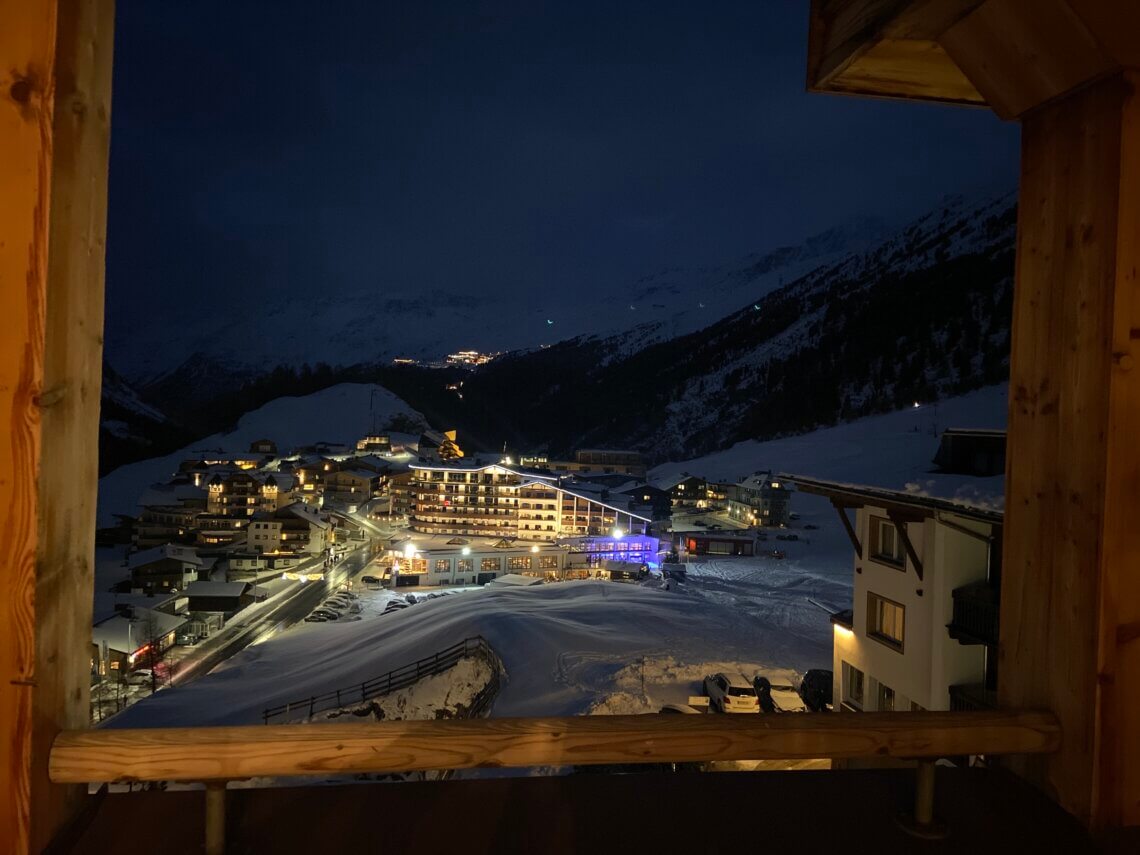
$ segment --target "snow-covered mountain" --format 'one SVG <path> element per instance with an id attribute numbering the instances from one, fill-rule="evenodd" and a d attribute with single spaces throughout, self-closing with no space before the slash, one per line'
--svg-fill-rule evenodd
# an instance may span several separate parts
<path id="1" fill-rule="evenodd" d="M 600 301 L 553 305 L 498 305 L 493 298 L 427 293 L 414 299 L 350 296 L 268 307 L 243 319 L 188 317 L 185 329 L 146 331 L 117 347 L 128 358 L 151 333 L 169 338 L 171 346 L 139 364 L 152 380 L 136 386 L 170 418 L 199 436 L 232 426 L 242 414 L 282 395 L 307 394 L 341 382 L 378 383 L 401 397 L 436 424 L 460 428 L 471 447 L 546 450 L 558 453 L 585 446 L 640 447 L 656 461 L 701 455 L 745 439 L 798 433 L 912 402 L 932 400 L 1003 381 L 1007 374 L 1016 197 L 1011 193 L 982 199 L 948 198 L 929 213 L 884 236 L 877 222 L 851 224 L 805 241 L 718 267 L 665 271 L 646 277 Z M 402 353 L 437 358 L 452 348 L 469 347 L 515 350 L 476 371 L 394 368 L 387 356 Z M 208 320 L 215 330 L 199 340 L 190 333 Z M 590 332 L 550 343 L 572 329 Z M 462 396 L 445 388 L 462 379 Z"/>
<path id="2" fill-rule="evenodd" d="M 636 328 L 638 341 L 648 343 L 690 332 L 716 321 L 736 307 L 822 264 L 833 262 L 880 239 L 887 230 L 880 220 L 857 220 L 806 239 L 803 243 L 753 254 L 726 264 L 663 270 L 607 292 L 604 298 L 584 302 L 579 296 L 538 287 L 525 303 L 490 293 L 474 295 L 439 289 L 400 294 L 382 286 L 333 293 L 314 286 L 311 296 L 301 299 L 283 296 L 246 306 L 240 294 L 224 310 L 187 312 L 175 324 L 135 325 L 129 331 L 112 328 L 107 343 L 109 361 L 134 382 L 145 387 L 172 377 L 205 381 L 204 375 L 228 374 L 241 378 L 280 364 L 297 367 L 325 363 L 335 366 L 382 362 L 401 356 L 434 361 L 463 348 L 497 352 L 535 348 L 582 335 L 612 335 Z"/>
<path id="3" fill-rule="evenodd" d="M 434 397 L 434 413 L 485 442 L 563 452 L 576 447 L 638 447 L 659 461 L 703 454 L 745 439 L 792 434 L 917 402 L 927 402 L 1003 381 L 1007 376 L 1016 211 L 1012 194 L 982 201 L 952 200 L 862 252 L 851 253 L 752 299 L 727 317 L 694 332 L 646 344 L 640 334 L 584 337 L 534 352 L 500 358 L 465 381 L 462 399 Z M 433 393 L 437 379 L 396 373 L 384 382 L 415 405 Z"/>

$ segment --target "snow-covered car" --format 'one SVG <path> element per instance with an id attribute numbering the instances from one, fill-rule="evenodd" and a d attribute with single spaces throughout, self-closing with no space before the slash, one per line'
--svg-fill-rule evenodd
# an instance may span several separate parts
<path id="1" fill-rule="evenodd" d="M 833 702 L 833 671 L 821 669 L 813 669 L 806 672 L 798 688 L 798 694 L 809 711 L 825 711 Z"/>
<path id="2" fill-rule="evenodd" d="M 328 619 L 322 616 L 314 614 L 311 614 L 304 618 L 304 622 L 328 622 Z"/>
<path id="3" fill-rule="evenodd" d="M 339 613 L 331 609 L 321 608 L 313 611 L 311 616 L 319 616 L 331 621 L 339 619 L 340 615 Z"/>
<path id="4" fill-rule="evenodd" d="M 710 707 L 723 713 L 760 713 L 759 699 L 752 684 L 741 675 L 719 674 L 706 676 L 704 680 L 704 690 L 710 701 Z"/>

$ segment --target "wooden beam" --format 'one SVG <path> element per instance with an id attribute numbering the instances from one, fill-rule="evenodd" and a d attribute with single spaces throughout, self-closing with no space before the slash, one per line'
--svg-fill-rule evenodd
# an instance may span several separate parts
<path id="1" fill-rule="evenodd" d="M 863 559 L 863 553 L 862 546 L 859 540 L 856 532 L 847 514 L 847 509 L 849 505 L 844 504 L 836 500 L 832 500 L 831 504 L 835 509 L 850 540 L 855 551 L 856 555 L 859 559 Z"/>
<path id="2" fill-rule="evenodd" d="M 102 729 L 61 733 L 51 754 L 51 777 L 58 782 L 225 780 L 251 777 L 449 769 L 760 759 L 884 757 L 915 758 L 974 754 L 1045 753 L 1058 750 L 1062 736 L 1051 714 L 1042 712 L 989 711 L 972 713 L 942 712 L 761 716 L 596 716 L 329 724 L 311 727 L 291 725 L 160 729 Z"/>
<path id="3" fill-rule="evenodd" d="M 923 565 L 917 554 L 907 532 L 907 523 L 913 521 L 919 521 L 914 518 L 905 516 L 896 511 L 888 509 L 887 514 L 894 526 L 919 580 L 923 580 L 924 574 Z"/>
<path id="4" fill-rule="evenodd" d="M 947 30 L 939 39 L 942 46 L 998 115 L 1004 118 L 1015 118 L 1094 79 L 1116 72 L 1119 68 L 1117 61 L 1105 52 L 1072 5 L 1064 0 L 989 0 Z"/>
<path id="5" fill-rule="evenodd" d="M 1140 824 L 1140 564 L 1140 527 L 1135 523 L 1140 494 L 1140 232 L 1140 77 L 1131 72 L 1090 86 L 1033 112 L 1024 119 L 1013 327 L 999 659 L 1001 705 L 1045 705 L 1056 712 L 1066 733 L 1061 752 L 1043 764 L 1018 763 L 1021 772 L 1054 794 L 1064 807 L 1095 827 Z"/>
<path id="6" fill-rule="evenodd" d="M 807 87 L 810 91 L 892 98 L 916 99 L 977 106 L 985 105 L 982 96 L 946 53 L 938 39 L 942 32 L 976 6 L 982 0 L 813 0 L 810 19 Z"/>
<path id="7" fill-rule="evenodd" d="M 0 181 L 5 197 L 0 210 L 0 306 L 4 310 L 5 332 L 0 338 L 0 416 L 7 427 L 0 442 L 0 568 L 0 781 L 0 851 L 39 852 L 78 806 L 82 788 L 52 786 L 47 779 L 47 753 L 57 731 L 86 724 L 101 362 L 103 274 L 113 4 L 95 0 L 26 0 L 4 4 L 0 34 Z"/>

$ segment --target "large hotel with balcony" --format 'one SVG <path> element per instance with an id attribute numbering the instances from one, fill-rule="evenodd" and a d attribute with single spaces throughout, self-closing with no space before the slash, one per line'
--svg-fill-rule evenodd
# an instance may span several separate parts
<path id="1" fill-rule="evenodd" d="M 410 528 L 422 533 L 476 536 L 497 536 L 542 541 L 579 537 L 647 534 L 650 519 L 622 506 L 629 497 L 620 496 L 611 501 L 564 483 L 557 476 L 499 464 L 472 464 L 412 464 Z"/>

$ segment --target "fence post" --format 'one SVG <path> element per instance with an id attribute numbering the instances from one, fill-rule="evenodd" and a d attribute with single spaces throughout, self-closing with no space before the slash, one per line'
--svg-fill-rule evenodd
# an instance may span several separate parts
<path id="1" fill-rule="evenodd" d="M 309 716 L 311 719 L 314 714 L 315 706 L 315 696 L 311 696 L 310 700 L 309 711 Z"/>
<path id="2" fill-rule="evenodd" d="M 341 690 L 337 688 L 336 693 L 337 704 L 338 708 L 342 707 L 341 696 Z"/>
<path id="3" fill-rule="evenodd" d="M 366 692 L 366 688 L 364 682 L 361 685 L 361 692 L 362 704 L 368 700 Z"/>
<path id="4" fill-rule="evenodd" d="M 226 781 L 211 781 L 206 783 L 205 804 L 205 849 L 206 855 L 223 855 L 225 848 L 225 809 L 226 787 Z"/>

